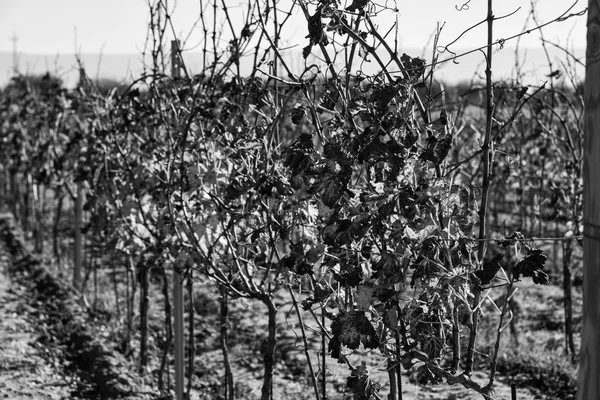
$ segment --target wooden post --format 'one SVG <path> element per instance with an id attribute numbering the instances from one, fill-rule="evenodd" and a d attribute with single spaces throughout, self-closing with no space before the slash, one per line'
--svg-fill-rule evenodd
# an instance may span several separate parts
<path id="1" fill-rule="evenodd" d="M 8 208 L 9 204 L 10 192 L 9 181 L 10 181 L 8 169 L 4 166 L 0 166 L 0 208 L 4 211 L 8 211 L 3 208 Z"/>
<path id="2" fill-rule="evenodd" d="M 5 199 L 7 198 L 5 190 L 6 185 L 5 184 L 6 171 L 3 165 L 0 165 L 0 210 L 2 210 L 5 204 Z"/>
<path id="3" fill-rule="evenodd" d="M 184 388 L 184 323 L 183 300 L 183 287 L 181 266 L 176 265 L 174 269 L 173 286 L 174 322 L 174 353 L 175 375 L 175 391 L 177 400 L 183 400 Z M 175 78 L 179 78 L 180 71 L 179 54 L 179 41 L 175 40 L 171 42 L 171 53 L 172 75 Z"/>
<path id="4" fill-rule="evenodd" d="M 600 293 L 598 289 L 600 285 L 600 83 L 600 0 L 589 0 L 587 34 L 586 65 L 585 92 L 584 96 L 585 106 L 585 132 L 583 170 L 584 184 L 583 216 L 584 232 L 584 259 L 583 316 L 582 337 L 578 378 L 578 387 L 577 400 L 600 399 Z"/>
<path id="5" fill-rule="evenodd" d="M 40 254 L 43 252 L 43 235 L 42 231 L 43 221 L 42 222 L 43 214 L 43 209 L 44 191 L 43 186 L 35 182 L 32 187 L 33 189 L 33 207 L 32 211 L 33 215 L 33 229 L 35 240 L 35 251 Z"/>
<path id="6" fill-rule="evenodd" d="M 17 172 L 15 171 L 10 171 L 10 192 L 9 197 L 11 205 L 11 211 L 17 223 L 20 221 L 19 210 L 19 205 L 20 193 Z"/>
<path id="7" fill-rule="evenodd" d="M 81 286 L 83 253 L 82 227 L 83 211 L 83 196 L 84 196 L 82 184 L 78 182 L 77 187 L 77 192 L 75 202 L 75 235 L 74 258 L 73 287 L 78 290 L 82 290 Z"/>

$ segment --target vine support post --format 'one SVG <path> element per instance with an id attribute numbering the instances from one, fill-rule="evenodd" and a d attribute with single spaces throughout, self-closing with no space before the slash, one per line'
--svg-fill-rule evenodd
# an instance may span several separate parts
<path id="1" fill-rule="evenodd" d="M 187 286 L 186 284 L 188 298 L 190 302 L 190 305 L 188 313 L 188 362 L 186 395 L 188 399 L 191 399 L 191 393 L 193 378 L 193 374 L 195 358 L 195 345 L 194 322 L 194 316 L 195 316 L 193 304 L 193 269 L 190 269 L 187 278 Z"/>
<path id="2" fill-rule="evenodd" d="M 83 235 L 82 231 L 83 207 L 83 200 L 84 194 L 82 184 L 78 182 L 77 186 L 77 190 L 75 202 L 75 235 L 74 262 L 73 283 L 73 287 L 81 291 L 83 254 Z"/>
<path id="3" fill-rule="evenodd" d="M 395 367 L 396 371 L 397 389 L 397 394 L 398 400 L 403 400 L 402 372 L 401 357 L 401 350 L 400 333 L 397 327 L 395 332 L 396 350 L 396 363 Z M 402 318 L 399 307 L 397 305 L 398 309 L 398 314 L 399 318 Z"/>
<path id="4" fill-rule="evenodd" d="M 179 264 L 174 267 L 173 288 L 174 324 L 174 349 L 175 383 L 176 400 L 183 400 L 184 396 L 184 323 L 183 300 L 183 276 Z M 173 78 L 179 78 L 180 74 L 179 51 L 179 41 L 174 39 L 171 43 L 171 56 L 172 74 Z"/>
<path id="5" fill-rule="evenodd" d="M 3 207 L 7 198 L 5 190 L 6 186 L 5 183 L 6 173 L 5 169 L 3 165 L 0 165 L 0 207 Z"/>
<path id="6" fill-rule="evenodd" d="M 321 333 L 322 345 L 322 364 L 321 368 L 322 374 L 322 397 L 324 400 L 327 399 L 327 388 L 326 369 L 327 365 L 326 364 L 326 357 L 327 353 L 326 340 L 326 334 L 324 330 L 325 325 L 325 311 L 326 303 L 323 303 L 323 306 L 321 318 L 321 323 L 323 330 Z"/>
<path id="7" fill-rule="evenodd" d="M 17 170 L 10 170 L 9 175 L 10 173 L 9 195 L 8 200 L 10 204 L 10 209 L 16 221 L 20 220 L 18 214 L 19 194 L 19 188 L 17 174 Z"/>
<path id="8" fill-rule="evenodd" d="M 138 265 L 140 288 L 139 304 L 140 308 L 139 310 L 140 340 L 140 360 L 139 371 L 142 375 L 145 373 L 148 361 L 148 320 L 149 298 L 149 283 L 148 276 L 150 263 L 144 259 L 143 255 Z M 116 289 L 116 283 L 115 286 L 115 293 L 118 293 Z"/>
<path id="9" fill-rule="evenodd" d="M 174 323 L 174 350 L 175 384 L 176 400 L 183 400 L 184 388 L 184 326 L 183 303 L 183 291 L 182 274 L 180 270 L 180 266 L 176 265 L 174 270 L 173 289 Z"/>
<path id="10" fill-rule="evenodd" d="M 267 306 L 268 312 L 268 335 L 267 340 L 263 348 L 264 373 L 263 384 L 261 392 L 261 400 L 273 400 L 273 375 L 275 363 L 274 356 L 275 348 L 277 340 L 276 335 L 276 331 L 277 325 L 276 320 L 277 308 L 270 295 L 263 295 L 261 301 Z"/>
<path id="11" fill-rule="evenodd" d="M 35 244 L 35 252 L 42 254 L 44 246 L 43 237 L 43 221 L 45 197 L 45 187 L 39 184 L 35 183 L 33 187 L 34 203 L 34 222 Z"/>
<path id="12" fill-rule="evenodd" d="M 228 345 L 229 324 L 228 315 L 228 294 L 227 290 L 223 285 L 219 285 L 220 297 L 220 344 L 223 355 L 224 367 L 225 367 L 224 384 L 224 392 L 225 390 L 224 400 L 234 400 L 235 395 L 234 386 L 233 375 L 229 358 Z"/>
<path id="13" fill-rule="evenodd" d="M 167 389 L 170 385 L 170 374 L 167 365 L 168 354 L 170 350 L 173 339 L 173 333 L 171 327 L 172 320 L 171 315 L 171 307 L 168 275 L 165 268 L 161 266 L 160 270 L 163 280 L 162 287 L 162 291 L 164 299 L 165 319 L 166 341 L 165 347 L 162 354 L 157 380 L 158 388 L 161 393 L 165 392 L 164 381 L 164 376 L 165 368 L 167 371 Z"/>
<path id="14" fill-rule="evenodd" d="M 565 346 L 573 364 L 575 360 L 575 350 L 573 326 L 572 307 L 572 293 L 571 260 L 573 245 L 572 241 L 570 240 L 563 243 L 563 285 L 564 297 L 565 331 Z"/>
<path id="15" fill-rule="evenodd" d="M 488 0 L 487 26 L 488 30 L 486 62 L 486 127 L 484 141 L 482 147 L 482 161 L 483 165 L 482 180 L 482 195 L 479 213 L 478 256 L 478 263 L 483 264 L 486 248 L 486 227 L 487 209 L 490 186 L 490 182 L 492 166 L 493 142 L 491 141 L 494 107 L 494 99 L 492 82 L 493 26 L 494 17 L 493 12 L 493 0 Z M 481 290 L 475 290 L 474 297 L 472 321 L 467 351 L 467 358 L 465 368 L 465 375 L 470 376 L 472 372 L 476 338 L 478 331 L 478 321 L 480 313 Z"/>
<path id="16" fill-rule="evenodd" d="M 30 173 L 23 173 L 24 183 L 24 187 L 22 200 L 21 215 L 21 227 L 28 235 L 30 232 L 31 222 L 30 218 L 31 192 L 31 184 Z"/>
<path id="17" fill-rule="evenodd" d="M 390 392 L 388 396 L 388 400 L 398 400 L 398 394 L 397 381 L 396 370 L 393 361 L 390 359 L 388 359 L 387 365 L 389 384 L 390 382 Z"/>
<path id="18" fill-rule="evenodd" d="M 61 219 L 63 200 L 64 202 L 64 194 L 59 191 L 56 194 L 57 199 L 56 200 L 56 208 L 54 218 L 52 238 L 53 242 L 53 254 L 59 266 L 61 262 L 60 256 L 59 241 L 59 224 Z"/>
<path id="19" fill-rule="evenodd" d="M 600 293 L 598 289 L 600 282 L 600 176 L 598 172 L 600 168 L 600 87 L 598 83 L 600 76 L 600 0 L 589 0 L 587 31 L 586 71 L 584 100 L 585 108 L 585 129 L 583 167 L 583 192 L 584 264 L 583 310 L 582 339 L 581 343 L 577 398 L 579 400 L 600 398 L 600 381 L 597 374 L 600 369 L 600 311 Z"/>

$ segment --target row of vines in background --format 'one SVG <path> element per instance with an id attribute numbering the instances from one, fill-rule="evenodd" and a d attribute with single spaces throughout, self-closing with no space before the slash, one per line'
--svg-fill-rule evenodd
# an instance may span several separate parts
<path id="1" fill-rule="evenodd" d="M 170 390 L 169 358 L 173 342 L 170 281 L 182 275 L 191 302 L 197 282 L 213 286 L 221 295 L 221 340 L 225 369 L 223 393 L 228 400 L 236 397 L 227 345 L 227 306 L 243 297 L 263 303 L 268 327 L 262 351 L 264 364 L 262 400 L 272 399 L 277 336 L 278 295 L 289 298 L 299 323 L 315 399 L 325 399 L 331 391 L 325 371 L 329 362 L 348 365 L 348 387 L 358 399 L 382 398 L 378 392 L 383 382 L 372 382 L 364 360 L 354 353 L 360 347 L 374 350 L 386 360 L 390 400 L 402 398 L 402 369 L 416 369 L 419 383 L 459 383 L 492 399 L 502 329 L 512 315 L 510 300 L 519 281 L 526 277 L 542 285 L 550 280 L 544 268 L 548 257 L 530 236 L 560 238 L 549 243 L 562 246 L 567 348 L 575 355 L 570 319 L 571 259 L 581 224 L 582 99 L 577 77 L 558 78 L 574 70 L 571 65 L 550 65 L 548 81 L 539 87 L 522 87 L 520 75 L 513 82 L 496 83 L 492 80 L 493 18 L 490 0 L 486 86 L 473 85 L 452 98 L 434 78 L 437 56 L 432 63 L 401 53 L 377 31 L 377 14 L 394 11 L 367 1 L 355 1 L 347 7 L 335 0 L 283 2 L 251 1 L 243 7 L 243 26 L 236 26 L 232 9 L 219 0 L 201 5 L 200 28 L 205 32 L 203 71 L 191 76 L 176 45 L 171 60 L 165 50 L 166 34 L 171 28 L 167 4 L 160 0 L 150 5 L 151 17 L 147 51 L 152 63 L 141 77 L 127 87 L 103 92 L 82 71 L 77 89 L 67 90 L 50 74 L 35 80 L 18 76 L 2 91 L 0 138 L 0 197 L 33 237 L 37 251 L 44 251 L 45 237 L 51 237 L 54 258 L 65 257 L 60 245 L 71 232 L 61 233 L 59 221 L 78 204 L 83 208 L 86 266 L 83 277 L 75 273 L 73 285 L 90 296 L 89 282 L 104 265 L 111 265 L 122 352 L 135 357 L 143 374 L 148 363 L 150 286 L 161 286 L 164 316 L 157 386 L 164 394 Z M 308 30 L 304 52 L 306 69 L 294 73 L 282 55 L 281 32 L 296 14 L 304 15 Z M 477 345 L 477 329 L 483 304 L 492 301 L 491 291 L 505 293 L 496 340 L 488 354 Z M 188 307 L 187 361 L 188 393 L 194 378 L 194 307 Z M 381 72 L 366 76 L 357 66 L 367 58 L 380 65 Z M 470 379 L 475 365 L 490 369 L 486 385 Z M 224 49 L 217 36 L 217 21 L 230 28 L 231 39 Z M 318 336 L 318 352 L 309 346 L 311 334 Z M 252 67 L 242 66 L 241 59 L 253 59 Z M 478 353 L 485 353 L 486 362 L 477 364 Z M 98 295 L 93 288 L 91 309 Z M 133 337 L 140 347 L 132 350 Z"/>

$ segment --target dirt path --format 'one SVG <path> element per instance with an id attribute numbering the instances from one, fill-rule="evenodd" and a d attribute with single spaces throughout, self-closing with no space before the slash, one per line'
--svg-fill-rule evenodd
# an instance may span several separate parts
<path id="1" fill-rule="evenodd" d="M 120 398 L 134 400 L 148 399 L 147 393 L 140 391 L 133 368 L 122 356 L 98 339 L 95 328 L 89 319 L 88 313 L 68 285 L 52 275 L 39 258 L 31 254 L 23 238 L 10 217 L 0 215 L 0 399 L 70 399 L 75 398 L 109 400 Z"/>
<path id="2" fill-rule="evenodd" d="M 39 343 L 40 334 L 36 330 L 34 325 L 39 323 L 31 314 L 32 309 L 27 304 L 27 295 L 21 286 L 7 277 L 4 270 L 6 263 L 6 257 L 0 255 L 0 321 L 0 398 L 16 400 L 25 399 L 47 400 L 70 399 L 71 384 L 70 379 L 63 374 L 61 366 L 46 346 Z"/>

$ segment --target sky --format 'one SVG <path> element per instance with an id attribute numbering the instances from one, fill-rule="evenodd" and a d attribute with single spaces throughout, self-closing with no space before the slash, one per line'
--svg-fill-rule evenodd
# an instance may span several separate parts
<path id="1" fill-rule="evenodd" d="M 15 47 L 19 54 L 33 54 L 53 56 L 72 53 L 140 54 L 144 46 L 149 18 L 148 0 L 0 0 L 0 52 L 12 52 Z M 376 3 L 396 7 L 399 11 L 381 13 L 377 20 L 380 24 L 380 32 L 386 32 L 397 17 L 398 21 L 398 32 L 397 37 L 401 52 L 403 48 L 418 49 L 431 48 L 431 38 L 437 27 L 443 25 L 439 41 L 440 46 L 454 42 L 466 28 L 485 19 L 487 11 L 487 0 L 375 0 Z M 186 47 L 199 52 L 203 38 L 202 30 L 194 24 L 199 15 L 201 5 L 212 4 L 212 0 L 169 0 L 174 29 L 180 38 L 189 36 Z M 494 4 L 494 15 L 499 16 L 515 13 L 508 17 L 495 22 L 494 30 L 495 38 L 507 38 L 535 25 L 531 18 L 531 0 L 496 0 Z M 545 39 L 570 48 L 585 48 L 586 16 L 579 16 L 543 28 Z M 587 0 L 535 0 L 539 5 L 535 7 L 538 23 L 547 22 L 559 16 L 575 2 L 572 12 L 579 12 L 587 7 Z M 284 45 L 289 47 L 288 52 L 299 52 L 307 43 L 307 25 L 300 10 L 297 6 L 284 33 Z M 486 28 L 484 23 L 460 37 L 450 48 L 458 51 L 483 46 L 486 42 Z M 223 0 L 229 9 L 236 28 L 243 26 L 241 14 L 247 9 L 248 0 Z M 540 47 L 540 32 L 534 32 L 521 37 L 521 47 Z M 288 10 L 293 0 L 279 0 L 278 8 Z M 517 42 L 513 41 L 505 46 L 512 46 Z"/>

